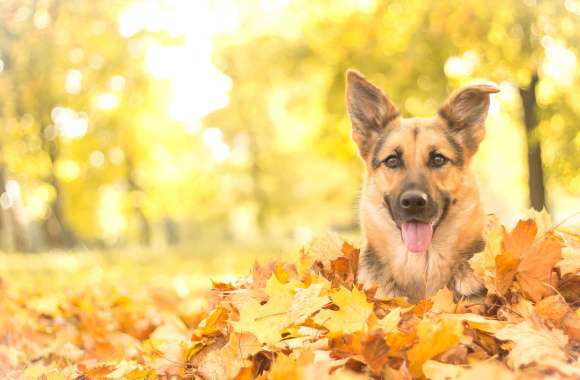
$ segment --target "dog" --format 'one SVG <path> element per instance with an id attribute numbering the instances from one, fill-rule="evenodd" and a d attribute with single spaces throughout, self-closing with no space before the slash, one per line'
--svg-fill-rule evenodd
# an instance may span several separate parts
<path id="1" fill-rule="evenodd" d="M 445 286 L 453 292 L 455 299 L 480 299 L 487 292 L 481 282 L 473 275 L 468 259 L 485 248 L 483 236 L 486 219 L 479 197 L 478 186 L 470 167 L 470 162 L 485 134 L 485 124 L 490 102 L 490 95 L 499 91 L 497 87 L 487 84 L 472 85 L 460 89 L 449 96 L 436 116 L 428 118 L 403 118 L 395 104 L 378 88 L 357 71 L 351 69 L 346 72 L 346 103 L 352 126 L 352 136 L 366 169 L 366 173 L 360 200 L 360 223 L 365 242 L 361 250 L 358 278 L 365 288 L 378 286 L 376 297 L 405 296 L 414 302 L 432 295 Z"/>

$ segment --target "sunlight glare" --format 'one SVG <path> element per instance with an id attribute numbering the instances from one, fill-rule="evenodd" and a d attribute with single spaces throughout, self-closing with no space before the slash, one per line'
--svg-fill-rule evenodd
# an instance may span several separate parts
<path id="1" fill-rule="evenodd" d="M 70 108 L 55 106 L 51 112 L 51 117 L 58 131 L 61 136 L 70 139 L 75 139 L 83 137 L 87 133 L 89 125 L 88 120 L 88 115 L 82 112 L 78 113 Z"/>
<path id="2" fill-rule="evenodd" d="M 82 74 L 78 69 L 73 69 L 68 71 L 65 80 L 65 88 L 66 92 L 72 95 L 75 95 L 81 92 L 82 86 Z"/>
<path id="3" fill-rule="evenodd" d="M 468 77 L 473 73 L 476 66 L 479 61 L 479 57 L 475 52 L 471 51 L 466 51 L 461 57 L 455 56 L 449 58 L 446 62 L 444 66 L 444 71 L 447 76 L 451 78 L 457 78 Z"/>
<path id="4" fill-rule="evenodd" d="M 203 134 L 203 140 L 210 150 L 211 153 L 214 160 L 220 162 L 227 160 L 229 158 L 231 151 L 230 147 L 223 140 L 223 135 L 222 131 L 218 128 L 207 128 Z"/>
<path id="5" fill-rule="evenodd" d="M 119 31 L 124 37 L 129 37 L 143 30 L 152 31 L 163 31 L 174 37 L 183 36 L 181 44 L 161 45 L 151 44 L 147 47 L 145 64 L 147 69 L 155 79 L 169 81 L 171 88 L 168 110 L 170 118 L 187 126 L 199 121 L 210 112 L 225 107 L 229 100 L 228 94 L 233 84 L 231 79 L 214 66 L 212 61 L 213 37 L 220 33 L 230 33 L 236 30 L 240 21 L 237 3 L 232 0 L 215 2 L 209 1 L 168 0 L 162 3 L 144 0 L 132 4 L 124 11 L 119 19 Z"/>
<path id="6" fill-rule="evenodd" d="M 566 47 L 563 43 L 548 36 L 542 37 L 542 44 L 545 50 L 545 59 L 542 64 L 542 70 L 545 76 L 551 78 L 558 84 L 564 86 L 572 84 L 577 64 L 577 59 L 575 53 Z"/>

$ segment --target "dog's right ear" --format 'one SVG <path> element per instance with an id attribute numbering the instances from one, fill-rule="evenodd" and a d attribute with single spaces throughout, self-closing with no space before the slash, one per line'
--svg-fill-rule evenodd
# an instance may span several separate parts
<path id="1" fill-rule="evenodd" d="M 349 69 L 346 73 L 346 91 L 347 107 L 352 125 L 352 137 L 358 147 L 361 157 L 366 158 L 374 142 L 381 130 L 385 128 L 389 122 L 399 116 L 399 112 L 397 108 L 383 92 L 364 77 L 362 74 L 355 70 Z"/>

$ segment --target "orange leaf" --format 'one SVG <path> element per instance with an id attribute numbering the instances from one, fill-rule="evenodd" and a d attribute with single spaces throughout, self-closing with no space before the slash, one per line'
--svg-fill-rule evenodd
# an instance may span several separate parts
<path id="1" fill-rule="evenodd" d="M 561 258 L 562 240 L 552 232 L 550 232 L 538 242 L 534 246 L 523 258 L 518 268 L 518 273 L 517 277 L 524 293 L 530 297 L 533 301 L 538 301 L 554 292 L 550 284 L 551 277 L 553 268 Z"/>
<path id="2" fill-rule="evenodd" d="M 375 332 L 375 333 L 366 338 L 363 342 L 362 349 L 362 354 L 367 365 L 373 374 L 378 375 L 382 374 L 385 366 L 388 360 L 388 355 L 389 349 L 381 332 Z"/>

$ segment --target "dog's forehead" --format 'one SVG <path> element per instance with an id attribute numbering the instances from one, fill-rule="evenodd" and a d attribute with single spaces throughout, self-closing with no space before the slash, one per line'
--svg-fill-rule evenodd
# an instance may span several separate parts
<path id="1" fill-rule="evenodd" d="M 399 118 L 396 123 L 395 123 L 386 130 L 382 140 L 386 145 L 390 145 L 392 143 L 405 143 L 407 140 L 415 142 L 429 137 L 434 138 L 444 132 L 444 126 L 440 120 L 436 117 L 424 118 L 414 117 L 412 118 Z"/>

